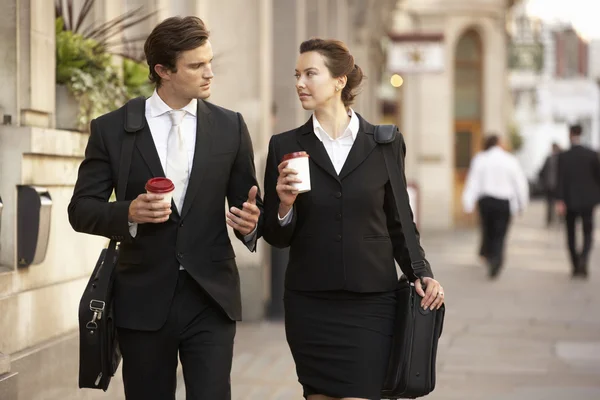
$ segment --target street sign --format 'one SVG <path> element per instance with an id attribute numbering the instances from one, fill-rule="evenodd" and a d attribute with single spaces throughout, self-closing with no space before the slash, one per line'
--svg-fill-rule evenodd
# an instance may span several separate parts
<path id="1" fill-rule="evenodd" d="M 390 35 L 391 41 L 388 50 L 387 59 L 388 63 L 387 67 L 390 72 L 400 74 L 423 73 L 436 73 L 443 72 L 445 67 L 445 51 L 443 35 L 435 34 L 415 34 Z"/>

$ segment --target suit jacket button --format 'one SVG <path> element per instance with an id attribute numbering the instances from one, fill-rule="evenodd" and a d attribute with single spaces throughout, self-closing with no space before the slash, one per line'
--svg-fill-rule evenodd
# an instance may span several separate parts
<path id="1" fill-rule="evenodd" d="M 180 224 L 180 227 L 183 227 L 184 225 L 184 224 L 182 221 Z"/>
<path id="2" fill-rule="evenodd" d="M 341 241 L 342 237 L 341 233 L 340 235 L 339 233 L 336 237 L 336 241 L 338 242 Z"/>
<path id="3" fill-rule="evenodd" d="M 337 213 L 335 217 L 336 222 L 337 221 L 340 221 L 342 217 L 342 214 L 341 213 Z"/>
<path id="4" fill-rule="evenodd" d="M 178 258 L 183 259 L 184 258 L 183 254 L 178 252 L 177 255 Z"/>
<path id="5" fill-rule="evenodd" d="M 336 197 L 334 198 L 338 198 L 338 199 L 342 197 L 342 193 L 340 192 L 336 192 L 334 196 Z"/>

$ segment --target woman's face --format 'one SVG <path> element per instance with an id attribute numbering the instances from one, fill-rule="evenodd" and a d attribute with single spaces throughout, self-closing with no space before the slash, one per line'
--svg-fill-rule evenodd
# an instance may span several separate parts
<path id="1" fill-rule="evenodd" d="M 297 63 L 295 72 L 296 80 L 296 87 L 302 107 L 306 110 L 316 110 L 327 106 L 336 101 L 341 101 L 341 92 L 343 88 L 343 79 L 339 78 L 333 78 L 329 70 L 325 64 L 325 58 L 320 53 L 313 51 L 300 54 Z M 339 87 L 339 91 L 335 90 Z"/>

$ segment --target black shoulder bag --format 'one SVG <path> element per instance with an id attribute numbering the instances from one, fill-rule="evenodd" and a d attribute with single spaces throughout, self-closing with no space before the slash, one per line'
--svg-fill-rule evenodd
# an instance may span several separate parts
<path id="1" fill-rule="evenodd" d="M 424 310 L 420 305 L 421 297 L 417 294 L 413 283 L 404 276 L 398 281 L 397 294 L 397 307 L 394 333 L 387 372 L 382 391 L 382 398 L 389 399 L 417 398 L 431 393 L 435 389 L 436 375 L 436 357 L 439 338 L 442 332 L 445 309 L 444 305 L 438 310 Z M 410 257 L 412 270 L 417 277 L 421 277 L 426 265 L 420 251 L 410 212 L 410 205 L 405 180 L 393 151 L 393 144 L 397 129 L 394 125 L 382 125 L 375 128 L 375 139 L 381 146 L 404 236 Z"/>
<path id="2" fill-rule="evenodd" d="M 117 241 L 111 240 L 107 248 L 103 249 L 101 253 L 81 298 L 79 308 L 79 323 L 80 343 L 79 366 L 79 387 L 107 390 L 111 379 L 114 375 L 121 360 L 121 354 L 119 349 L 114 321 L 113 296 L 114 271 L 118 258 Z M 128 178 L 136 133 L 143 128 L 145 115 L 145 97 L 139 97 L 129 101 L 126 105 L 125 135 L 122 144 L 117 185 L 117 201 L 123 201 L 125 197 Z"/>

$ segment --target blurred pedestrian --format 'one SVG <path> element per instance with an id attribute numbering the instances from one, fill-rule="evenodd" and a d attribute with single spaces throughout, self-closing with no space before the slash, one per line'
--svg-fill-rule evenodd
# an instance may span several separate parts
<path id="1" fill-rule="evenodd" d="M 572 125 L 569 130 L 571 145 L 570 149 L 560 154 L 558 161 L 558 178 L 556 195 L 557 201 L 557 212 L 566 217 L 567 233 L 567 241 L 572 267 L 572 276 L 576 278 L 588 278 L 588 263 L 593 241 L 593 216 L 594 208 L 600 201 L 600 160 L 597 153 L 581 144 L 582 129 L 580 125 Z M 576 247 L 576 234 L 575 230 L 577 220 L 581 220 L 583 233 L 583 245 L 580 252 Z"/>
<path id="2" fill-rule="evenodd" d="M 477 205 L 479 212 L 482 238 L 479 255 L 485 259 L 490 277 L 495 279 L 501 270 L 504 260 L 505 240 L 510 223 L 512 215 L 523 212 L 529 201 L 529 190 L 527 180 L 515 156 L 501 147 L 499 136 L 490 134 L 484 141 L 484 150 L 476 155 L 471 162 L 463 194 L 463 208 L 466 213 L 472 213 Z"/>
<path id="3" fill-rule="evenodd" d="M 546 159 L 538 175 L 538 177 L 544 191 L 547 206 L 546 213 L 546 225 L 549 227 L 555 219 L 556 212 L 555 203 L 558 174 L 558 156 L 561 151 L 560 146 L 556 143 L 552 143 L 552 152 Z"/>

